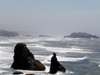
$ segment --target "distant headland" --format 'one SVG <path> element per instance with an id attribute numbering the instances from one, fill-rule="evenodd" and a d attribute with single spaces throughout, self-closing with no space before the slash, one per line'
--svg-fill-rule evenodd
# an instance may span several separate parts
<path id="1" fill-rule="evenodd" d="M 75 38 L 87 38 L 91 39 L 92 38 L 97 38 L 95 39 L 100 38 L 99 36 L 94 35 L 84 32 L 74 32 L 69 35 L 67 36 L 64 36 L 64 38 L 68 37 Z"/>
<path id="2" fill-rule="evenodd" d="M 4 30 L 0 30 L 0 36 L 5 37 L 14 37 L 19 35 L 17 32 Z"/>

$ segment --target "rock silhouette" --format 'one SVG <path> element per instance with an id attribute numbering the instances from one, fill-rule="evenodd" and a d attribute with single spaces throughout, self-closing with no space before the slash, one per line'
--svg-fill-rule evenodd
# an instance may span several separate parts
<path id="1" fill-rule="evenodd" d="M 14 51 L 14 55 L 13 60 L 14 58 L 13 65 L 12 63 L 11 68 L 17 69 L 28 70 L 39 70 L 40 71 L 45 70 L 45 66 L 38 60 L 35 59 L 33 55 L 29 50 L 24 43 L 20 43 L 16 44 Z"/>
<path id="2" fill-rule="evenodd" d="M 51 59 L 51 62 L 50 69 L 49 73 L 54 74 L 58 72 L 58 71 L 65 72 L 65 68 L 61 65 L 57 59 L 56 54 L 57 53 L 53 53 L 53 55 Z"/>
<path id="3" fill-rule="evenodd" d="M 16 75 L 20 74 L 23 74 L 23 72 L 17 71 L 16 71 L 12 74 L 14 75 L 18 74 Z"/>
<path id="4" fill-rule="evenodd" d="M 75 32 L 73 33 L 69 34 L 71 35 L 65 36 L 63 37 L 67 38 L 65 37 L 77 38 L 85 38 L 89 39 L 93 38 L 97 39 L 100 38 L 99 36 L 94 35 L 84 32 Z"/>

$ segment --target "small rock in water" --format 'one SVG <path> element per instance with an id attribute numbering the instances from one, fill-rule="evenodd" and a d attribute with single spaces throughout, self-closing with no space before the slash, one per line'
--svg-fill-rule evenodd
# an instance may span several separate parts
<path id="1" fill-rule="evenodd" d="M 23 74 L 23 72 L 17 71 L 16 71 L 12 74 Z"/>
<path id="2" fill-rule="evenodd" d="M 66 70 L 60 63 L 57 59 L 56 54 L 57 53 L 53 53 L 53 55 L 51 59 L 51 62 L 50 69 L 49 73 L 54 74 L 56 74 L 58 71 L 65 72 Z"/>
<path id="3" fill-rule="evenodd" d="M 33 74 L 24 74 L 27 75 L 35 75 Z"/>

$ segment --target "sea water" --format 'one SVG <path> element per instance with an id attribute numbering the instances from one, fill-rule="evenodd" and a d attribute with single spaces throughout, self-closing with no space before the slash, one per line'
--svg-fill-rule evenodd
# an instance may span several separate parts
<path id="1" fill-rule="evenodd" d="M 23 72 L 25 74 L 29 74 L 27 73 L 38 75 L 52 75 L 48 73 L 49 71 L 50 66 L 50 62 L 52 55 L 53 51 L 54 52 L 57 54 L 57 58 L 62 65 L 66 68 L 66 72 L 65 73 L 59 72 L 56 74 L 54 75 L 100 75 L 100 39 L 78 39 L 72 38 L 54 37 L 34 37 L 36 38 L 30 37 L 23 37 L 19 38 L 21 37 L 17 37 L 13 38 L 0 38 L 0 75 L 13 75 L 13 72 L 16 71 L 10 68 L 10 67 L 13 61 L 14 49 L 16 43 L 23 42 L 27 44 L 27 46 L 34 55 L 36 59 L 40 60 L 46 67 L 46 70 L 44 71 L 33 71 L 21 70 L 17 70 Z"/>

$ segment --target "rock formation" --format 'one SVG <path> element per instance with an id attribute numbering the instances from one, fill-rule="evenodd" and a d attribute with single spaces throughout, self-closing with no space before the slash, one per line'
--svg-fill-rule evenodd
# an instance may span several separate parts
<path id="1" fill-rule="evenodd" d="M 73 33 L 69 34 L 71 35 L 65 36 L 63 37 L 67 38 L 65 37 L 77 38 L 90 38 L 88 39 L 93 38 L 100 38 L 98 36 L 87 33 L 83 32 L 75 32 Z"/>
<path id="2" fill-rule="evenodd" d="M 56 54 L 54 52 L 53 55 L 51 59 L 51 62 L 50 69 L 49 73 L 54 74 L 58 72 L 58 71 L 65 72 L 65 68 L 60 64 L 56 57 Z"/>
<path id="3" fill-rule="evenodd" d="M 40 71 L 45 70 L 45 66 L 38 60 L 35 59 L 33 55 L 29 50 L 24 43 L 19 43 L 15 46 L 14 53 L 14 59 L 13 57 L 14 60 L 12 65 L 11 68 L 17 69 L 30 70 L 39 70 Z"/>

